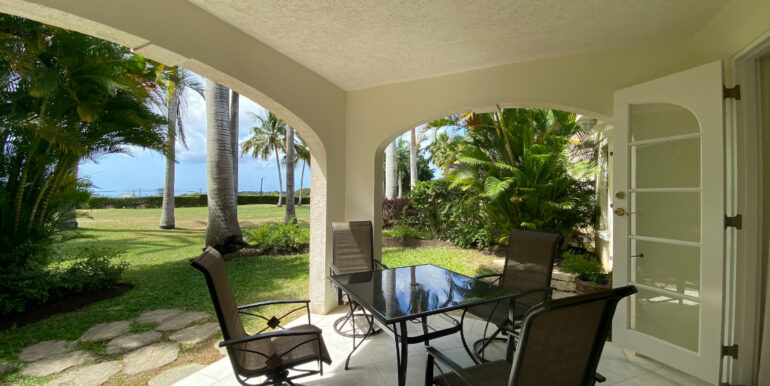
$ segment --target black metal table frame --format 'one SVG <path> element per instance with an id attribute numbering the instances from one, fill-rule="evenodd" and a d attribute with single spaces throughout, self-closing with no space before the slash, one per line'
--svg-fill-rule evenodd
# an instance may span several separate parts
<path id="1" fill-rule="evenodd" d="M 509 308 L 512 318 L 514 300 L 520 294 L 512 294 L 508 297 L 486 301 L 443 308 L 388 320 L 381 320 L 376 312 L 369 310 L 366 303 L 362 302 L 343 285 L 330 276 L 329 279 L 348 296 L 351 301 L 347 302 L 352 312 L 359 306 L 364 313 L 369 312 L 369 316 L 365 316 L 367 321 L 376 319 L 384 330 L 388 331 L 394 337 L 396 345 L 396 354 L 399 386 L 405 385 L 408 360 L 408 344 L 423 343 L 427 346 L 430 340 L 450 335 L 459 331 L 464 348 L 474 362 L 478 365 L 479 361 L 468 346 L 464 335 L 462 322 L 469 307 L 490 302 L 498 302 L 506 300 L 512 302 Z M 430 328 L 427 323 L 427 316 L 444 314 L 456 324 L 452 327 L 428 332 Z M 353 330 L 353 348 L 346 358 L 345 370 L 349 370 L 349 362 L 354 352 L 374 331 L 374 323 L 369 323 L 369 328 L 357 344 L 355 337 L 355 320 L 352 320 Z M 423 334 L 410 337 L 407 332 L 407 322 L 417 322 L 422 324 Z M 463 313 L 460 321 L 446 314 L 447 312 L 462 309 Z M 509 345 L 513 344 L 513 340 L 509 339 L 507 352 L 512 352 Z"/>

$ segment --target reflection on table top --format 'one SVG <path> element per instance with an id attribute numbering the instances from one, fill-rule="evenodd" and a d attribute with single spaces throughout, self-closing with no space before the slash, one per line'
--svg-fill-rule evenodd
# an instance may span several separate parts
<path id="1" fill-rule="evenodd" d="M 472 305 L 511 298 L 516 296 L 515 292 L 430 264 L 420 265 L 333 276 L 329 279 L 340 287 L 358 303 L 364 306 L 383 323 L 391 323 L 423 316 L 467 307 Z"/>

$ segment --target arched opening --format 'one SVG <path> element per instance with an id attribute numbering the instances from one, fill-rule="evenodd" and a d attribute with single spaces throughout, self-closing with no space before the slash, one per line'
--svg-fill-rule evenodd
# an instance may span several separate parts
<path id="1" fill-rule="evenodd" d="M 392 133 L 380 143 L 375 156 L 375 212 L 379 212 L 384 262 L 394 264 L 389 247 L 429 247 L 437 244 L 426 240 L 438 239 L 456 247 L 493 251 L 503 255 L 509 232 L 514 229 L 559 232 L 567 236 L 563 248 L 574 261 L 592 260 L 592 268 L 600 272 L 610 272 L 612 268 L 608 188 L 611 145 L 611 128 L 601 115 L 574 108 L 567 109 L 547 104 L 513 103 L 487 108 L 461 110 L 418 124 L 404 132 Z M 422 156 L 428 162 L 434 181 L 420 181 L 415 190 L 409 177 Z M 561 186 L 559 192 L 542 190 L 544 185 Z M 434 251 L 423 255 L 424 262 L 429 262 Z M 537 158 L 551 160 L 542 165 L 536 165 Z M 412 131 L 418 147 L 412 152 Z M 411 263 L 417 263 L 419 253 L 415 252 Z M 550 211 L 550 207 L 562 207 L 564 210 Z M 552 163 L 553 171 L 546 168 L 548 162 Z M 506 155 L 511 146 L 514 154 Z M 520 202 L 516 206 L 505 202 Z"/>

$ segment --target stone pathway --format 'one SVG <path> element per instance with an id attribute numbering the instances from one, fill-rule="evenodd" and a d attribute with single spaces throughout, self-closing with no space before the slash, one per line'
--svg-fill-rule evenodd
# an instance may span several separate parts
<path id="1" fill-rule="evenodd" d="M 76 341 L 51 340 L 37 343 L 24 348 L 19 355 L 19 360 L 26 363 L 19 373 L 33 377 L 45 377 L 60 374 L 45 385 L 72 385 L 97 386 L 104 383 L 117 374 L 122 373 L 130 376 L 162 367 L 177 360 L 181 349 L 180 345 L 194 345 L 204 341 L 219 333 L 218 323 L 202 323 L 211 319 L 211 314 L 204 312 L 186 312 L 181 309 L 160 309 L 146 312 L 134 319 L 104 323 L 92 326 Z M 170 385 L 203 368 L 203 365 L 193 363 L 167 369 L 151 379 L 149 385 L 160 386 Z M 90 344 L 84 347 L 92 347 L 94 343 L 104 344 L 103 349 L 97 353 L 78 349 L 80 342 Z M 0 362 L 0 376 L 14 368 L 9 363 Z"/>

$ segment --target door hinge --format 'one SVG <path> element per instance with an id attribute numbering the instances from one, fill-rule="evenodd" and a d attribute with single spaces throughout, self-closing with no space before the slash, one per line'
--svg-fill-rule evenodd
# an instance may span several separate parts
<path id="1" fill-rule="evenodd" d="M 741 89 L 740 85 L 735 85 L 734 87 L 730 88 L 723 86 L 723 99 L 732 98 L 736 100 L 740 100 L 741 98 Z"/>
<path id="2" fill-rule="evenodd" d="M 721 349 L 721 355 L 722 357 L 726 356 L 730 356 L 734 359 L 738 359 L 738 345 L 734 344 L 735 345 L 726 346 L 722 346 Z"/>
<path id="3" fill-rule="evenodd" d="M 724 228 L 733 227 L 739 230 L 742 229 L 742 214 L 738 214 L 734 216 L 729 216 L 725 215 L 724 220 Z"/>

